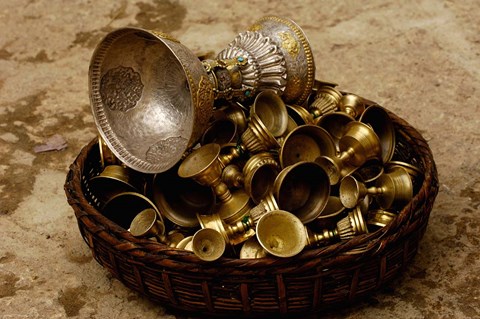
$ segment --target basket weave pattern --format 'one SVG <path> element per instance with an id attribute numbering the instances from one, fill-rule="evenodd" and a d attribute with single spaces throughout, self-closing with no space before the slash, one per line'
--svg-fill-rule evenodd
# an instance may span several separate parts
<path id="1" fill-rule="evenodd" d="M 419 191 L 393 222 L 376 232 L 355 237 L 351 240 L 316 249 L 306 249 L 300 254 L 291 258 L 232 259 L 224 257 L 213 263 L 203 262 L 191 252 L 169 247 L 151 240 L 134 238 L 129 232 L 107 219 L 97 210 L 95 199 L 88 190 L 88 179 L 99 173 L 99 160 L 95 139 L 84 147 L 70 168 L 65 185 L 65 189 L 69 204 L 73 207 L 81 234 L 88 245 L 95 259 L 128 287 L 163 305 L 197 313 L 214 314 L 230 314 L 250 316 L 262 316 L 274 313 L 290 314 L 315 312 L 323 309 L 348 303 L 369 295 L 400 274 L 416 254 L 419 242 L 425 232 L 433 203 L 438 191 L 438 178 L 431 151 L 422 136 L 406 122 L 394 114 L 389 113 L 395 125 L 397 142 L 394 160 L 401 160 L 416 165 L 426 174 Z"/>

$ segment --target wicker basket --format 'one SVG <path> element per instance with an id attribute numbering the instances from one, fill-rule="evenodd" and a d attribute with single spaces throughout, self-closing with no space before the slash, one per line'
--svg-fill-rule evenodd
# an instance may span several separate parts
<path id="1" fill-rule="evenodd" d="M 369 295 L 400 274 L 415 255 L 420 241 L 426 229 L 430 212 L 438 191 L 438 182 L 436 169 L 431 152 L 426 142 L 414 128 L 394 114 L 390 113 L 395 126 L 397 143 L 394 158 L 419 166 L 426 175 L 420 190 L 392 223 L 376 232 L 356 237 L 351 240 L 316 249 L 306 249 L 300 254 L 291 258 L 233 259 L 224 257 L 213 263 L 203 262 L 191 252 L 173 248 L 148 240 L 134 238 L 130 233 L 103 216 L 95 207 L 95 202 L 90 195 L 87 182 L 90 177 L 97 174 L 99 169 L 99 158 L 95 140 L 84 147 L 72 165 L 66 179 L 65 189 L 69 204 L 73 207 L 81 234 L 90 248 L 95 259 L 128 287 L 163 305 L 198 314 L 261 316 L 280 314 L 292 315 L 310 313 L 345 304 Z"/>

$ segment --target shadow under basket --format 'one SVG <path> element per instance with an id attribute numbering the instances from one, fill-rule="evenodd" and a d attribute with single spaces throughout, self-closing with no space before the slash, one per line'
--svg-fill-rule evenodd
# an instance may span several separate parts
<path id="1" fill-rule="evenodd" d="M 426 174 L 419 190 L 392 223 L 372 233 L 359 236 L 347 241 L 316 249 L 306 249 L 297 256 L 285 259 L 273 257 L 246 260 L 223 257 L 214 262 L 203 262 L 191 252 L 170 247 L 150 240 L 134 238 L 131 234 L 102 215 L 96 207 L 95 199 L 90 194 L 87 183 L 90 177 L 99 173 L 100 163 L 96 139 L 83 148 L 71 167 L 66 179 L 65 189 L 69 204 L 73 207 L 81 234 L 91 250 L 93 257 L 128 287 L 165 306 L 196 314 L 229 315 L 252 317 L 264 317 L 276 314 L 293 315 L 312 313 L 334 307 L 345 305 L 370 295 L 400 274 L 416 254 L 420 240 L 425 232 L 432 207 L 438 191 L 438 179 L 434 161 L 427 143 L 417 131 L 401 118 L 389 112 L 396 129 L 396 149 L 393 160 L 402 161 L 418 166 Z"/>

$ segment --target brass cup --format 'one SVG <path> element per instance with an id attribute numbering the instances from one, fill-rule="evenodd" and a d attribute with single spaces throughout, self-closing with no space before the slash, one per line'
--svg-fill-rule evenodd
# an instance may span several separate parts
<path id="1" fill-rule="evenodd" d="M 367 188 L 365 184 L 357 181 L 354 177 L 348 176 L 343 179 L 340 186 L 340 198 L 344 206 L 348 208 L 353 208 L 368 194 L 372 195 L 378 204 L 382 209 L 399 208 L 409 202 L 413 195 L 413 187 L 410 176 L 406 170 L 400 167 L 397 167 L 387 174 L 383 174 L 377 179 L 374 187 Z"/>
<path id="2" fill-rule="evenodd" d="M 380 140 L 371 127 L 361 122 L 354 121 L 346 124 L 344 136 L 340 139 L 339 143 L 340 155 L 333 157 L 320 156 L 316 161 L 328 172 L 331 184 L 335 185 L 344 177 L 349 175 L 359 167 L 369 160 L 377 159 L 381 160 L 381 149 Z"/>
<path id="3" fill-rule="evenodd" d="M 220 202 L 227 202 L 232 196 L 227 186 L 222 182 L 221 177 L 224 165 L 220 159 L 220 145 L 212 143 L 202 146 L 195 150 L 183 160 L 178 169 L 178 175 L 183 178 L 191 178 L 201 185 L 213 187 L 216 196 Z"/>
<path id="4" fill-rule="evenodd" d="M 263 248 L 258 241 L 256 237 L 252 237 L 243 243 L 240 252 L 240 259 L 252 259 L 263 258 L 267 256 L 267 252 Z"/>
<path id="5" fill-rule="evenodd" d="M 347 94 L 343 96 L 342 97 L 338 103 L 338 107 L 341 112 L 345 112 L 346 113 L 354 118 L 356 118 L 360 117 L 365 110 L 365 105 L 363 101 L 359 96 L 352 94 Z"/>
<path id="6" fill-rule="evenodd" d="M 215 195 L 211 187 L 204 186 L 197 183 L 191 179 L 180 178 L 177 174 L 177 166 L 165 172 L 155 175 L 152 188 L 152 200 L 164 216 L 173 223 L 182 227 L 191 228 L 200 226 L 196 217 L 196 213 L 200 212 L 204 214 L 211 213 L 215 205 Z"/>
<path id="7" fill-rule="evenodd" d="M 92 177 L 89 181 L 89 187 L 93 195 L 100 201 L 100 208 L 113 197 L 121 193 L 128 192 L 137 192 L 139 193 L 143 191 L 142 179 L 136 172 L 126 167 L 119 165 L 107 165 L 104 169 L 98 176 Z"/>
<path id="8" fill-rule="evenodd" d="M 217 230 L 205 228 L 199 230 L 193 235 L 192 242 L 192 249 L 195 255 L 202 260 L 207 261 L 214 261 L 220 258 L 224 254 L 226 246 L 226 243 L 221 233 L 220 234 Z"/>
<path id="9" fill-rule="evenodd" d="M 218 120 L 221 119 L 228 119 L 232 121 L 236 124 L 237 130 L 237 134 L 240 134 L 244 132 L 247 126 L 248 122 L 244 111 L 244 107 L 238 102 L 232 103 L 217 110 L 214 114 L 214 118 Z"/>
<path id="10" fill-rule="evenodd" d="M 355 119 L 347 114 L 339 112 L 334 113 L 330 113 L 322 116 L 317 119 L 316 124 L 324 129 L 330 134 L 334 141 L 337 147 L 337 151 L 339 151 L 339 143 L 340 139 L 345 135 L 346 125 L 350 122 L 355 121 Z"/>
<path id="11" fill-rule="evenodd" d="M 380 140 L 382 152 L 382 157 L 383 163 L 387 163 L 392 159 L 394 152 L 396 140 L 394 126 L 392 121 L 386 110 L 382 107 L 378 105 L 373 105 L 368 107 L 360 117 L 360 121 L 369 125 L 370 125 L 378 136 Z"/>
<path id="12" fill-rule="evenodd" d="M 237 124 L 229 118 L 214 120 L 205 131 L 202 136 L 200 143 L 202 145 L 213 143 L 219 144 L 221 146 L 232 142 L 236 142 L 238 133 L 237 128 Z"/>
<path id="13" fill-rule="evenodd" d="M 385 166 L 385 171 L 386 173 L 390 173 L 395 167 L 401 167 L 405 169 L 407 171 L 411 178 L 413 186 L 413 189 L 414 193 L 417 193 L 421 187 L 424 179 L 424 174 L 421 170 L 421 169 L 411 164 L 399 161 L 389 161 Z"/>
<path id="14" fill-rule="evenodd" d="M 324 229 L 320 232 L 315 232 L 309 228 L 310 227 L 305 226 L 305 230 L 307 241 L 307 246 L 310 247 L 325 246 L 330 244 L 339 240 L 339 238 L 338 233 L 336 228 L 332 230 L 326 229 Z"/>
<path id="15" fill-rule="evenodd" d="M 294 215 L 286 211 L 280 210 L 272 211 L 262 216 L 256 226 L 256 233 L 258 241 L 263 248 L 269 253 L 275 256 L 285 258 L 295 256 L 303 250 L 307 241 L 305 230 L 301 220 Z"/>
<path id="16" fill-rule="evenodd" d="M 337 111 L 339 102 L 342 97 L 342 93 L 333 87 L 329 86 L 321 86 L 317 91 L 315 98 L 311 105 L 309 109 L 314 118 L 318 118 L 324 115 L 332 113 Z"/>
<path id="17" fill-rule="evenodd" d="M 296 124 L 300 126 L 300 125 L 311 124 L 313 123 L 313 118 L 312 114 L 310 114 L 308 110 L 303 107 L 299 105 L 286 105 L 288 115 L 293 119 Z"/>
<path id="18" fill-rule="evenodd" d="M 273 155 L 267 152 L 262 152 L 254 155 L 248 160 L 243 169 L 244 179 L 244 187 L 246 192 L 255 204 L 258 204 L 268 193 L 272 191 L 274 182 L 280 170 L 278 163 Z"/>
<path id="19" fill-rule="evenodd" d="M 239 188 L 243 187 L 244 183 L 244 176 L 238 166 L 234 164 L 229 164 L 223 169 L 222 176 L 222 181 L 230 188 Z"/>
<path id="20" fill-rule="evenodd" d="M 197 214 L 197 217 L 202 228 L 207 229 L 213 229 L 222 235 L 222 237 L 225 242 L 229 247 L 232 250 L 234 246 L 241 243 L 245 241 L 249 238 L 255 235 L 255 230 L 254 232 L 253 225 L 248 218 L 244 218 L 243 220 L 239 221 L 232 225 L 227 224 L 222 220 L 218 214 L 205 215 Z"/>
<path id="21" fill-rule="evenodd" d="M 367 219 L 367 225 L 371 228 L 378 229 L 386 226 L 394 220 L 397 216 L 396 214 L 385 210 L 377 209 L 378 210 L 373 210 L 368 212 Z"/>
<path id="22" fill-rule="evenodd" d="M 355 172 L 351 175 L 353 175 L 361 181 L 365 183 L 370 183 L 374 181 L 383 174 L 385 169 L 383 164 L 381 160 L 377 159 L 374 159 L 367 161 L 363 166 L 355 170 Z"/>
<path id="23" fill-rule="evenodd" d="M 319 219 L 332 219 L 340 215 L 346 209 L 341 202 L 340 198 L 336 196 L 329 196 L 327 203 L 321 214 L 316 218 Z"/>
<path id="24" fill-rule="evenodd" d="M 327 174 L 321 166 L 313 162 L 299 162 L 282 170 L 277 177 L 274 184 L 274 194 L 280 209 L 288 211 L 294 214 L 304 223 L 310 222 L 317 218 L 322 212 L 326 205 L 330 194 L 330 187 L 329 178 Z"/>
<path id="25" fill-rule="evenodd" d="M 165 225 L 159 220 L 158 216 L 157 211 L 151 208 L 147 208 L 139 213 L 135 216 L 130 225 L 129 232 L 135 237 L 144 237 L 146 238 L 151 237 L 155 237 L 160 242 L 165 242 Z"/>
<path id="26" fill-rule="evenodd" d="M 296 128 L 288 134 L 280 150 L 279 156 L 280 164 L 282 168 L 292 165 L 298 162 L 305 161 L 312 162 L 321 156 L 325 156 L 332 157 L 336 155 L 336 149 L 334 141 L 328 132 L 324 129 L 318 126 L 312 125 L 303 125 Z"/>
<path id="27" fill-rule="evenodd" d="M 111 220 L 124 229 L 128 229 L 136 216 L 141 212 L 147 209 L 153 209 L 157 213 L 157 217 L 160 222 L 163 223 L 163 218 L 153 202 L 146 197 L 138 193 L 132 192 L 124 192 L 113 197 L 107 202 L 101 211 L 103 215 Z"/>
<path id="28" fill-rule="evenodd" d="M 256 153 L 267 150 L 279 148 L 280 146 L 276 138 L 282 136 L 286 131 L 288 123 L 288 115 L 286 107 L 283 101 L 277 94 L 269 90 L 260 92 L 257 96 L 250 110 L 250 121 L 246 130 L 241 137 L 242 142 L 245 148 L 252 153 Z"/>

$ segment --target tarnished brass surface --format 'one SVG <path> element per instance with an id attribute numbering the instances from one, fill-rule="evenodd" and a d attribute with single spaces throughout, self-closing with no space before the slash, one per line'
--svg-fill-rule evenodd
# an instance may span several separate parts
<path id="1" fill-rule="evenodd" d="M 368 212 L 367 219 L 367 225 L 369 226 L 384 227 L 394 220 L 397 216 L 396 214 L 385 210 L 377 209 L 378 210 L 373 210 Z"/>
<path id="2" fill-rule="evenodd" d="M 157 214 L 158 220 L 163 223 L 163 218 L 152 201 L 143 195 L 133 192 L 125 192 L 112 197 L 105 205 L 102 210 L 102 214 L 116 223 L 120 226 L 126 229 L 130 228 L 131 223 L 137 214 L 147 209 L 153 209 Z"/>
<path id="3" fill-rule="evenodd" d="M 221 146 L 232 142 L 236 142 L 238 132 L 237 128 L 237 124 L 232 120 L 228 118 L 219 119 L 211 123 L 207 128 L 203 134 L 200 143 L 203 145 L 211 143 L 215 143 Z"/>
<path id="4" fill-rule="evenodd" d="M 357 118 L 361 116 L 365 110 L 365 105 L 362 99 L 356 95 L 352 94 L 347 94 L 342 96 L 338 103 L 338 106 L 339 110 L 346 113 L 354 118 Z"/>
<path id="5" fill-rule="evenodd" d="M 328 176 L 321 166 L 313 162 L 299 162 L 282 170 L 277 177 L 274 184 L 274 194 L 280 209 L 288 211 L 297 216 L 303 223 L 307 223 L 317 218 L 322 212 L 327 203 L 330 193 L 330 185 Z"/>
<path id="6" fill-rule="evenodd" d="M 162 222 L 158 220 L 158 216 L 157 212 L 153 209 L 147 208 L 136 215 L 131 224 L 129 230 L 132 235 L 136 237 L 156 237 L 160 241 L 164 241 L 165 226 Z"/>
<path id="7" fill-rule="evenodd" d="M 256 237 L 252 237 L 243 243 L 240 252 L 240 256 L 239 254 L 240 259 L 251 259 L 262 258 L 267 256 L 267 253 L 263 247 L 261 246 Z"/>
<path id="8" fill-rule="evenodd" d="M 342 96 L 341 92 L 331 86 L 322 86 L 317 89 L 314 101 L 310 105 L 309 109 L 314 118 L 318 118 L 322 116 L 327 114 L 332 113 L 338 110 L 338 105 Z"/>
<path id="9" fill-rule="evenodd" d="M 336 156 L 336 148 L 333 140 L 328 132 L 324 129 L 315 125 L 301 125 L 296 128 L 287 135 L 280 150 L 279 156 L 279 160 L 282 168 L 289 166 L 302 161 L 314 162 L 318 157 L 323 156 L 331 157 Z"/>
<path id="10" fill-rule="evenodd" d="M 226 244 L 224 239 L 221 233 L 214 229 L 204 228 L 199 230 L 193 235 L 192 242 L 192 249 L 195 255 L 201 259 L 205 261 L 212 261 L 216 260 L 222 256 L 225 252 Z"/>
<path id="11" fill-rule="evenodd" d="M 383 163 L 389 162 L 392 158 L 394 152 L 396 139 L 395 134 L 395 130 L 392 122 L 389 115 L 384 108 L 378 105 L 372 105 L 367 108 L 360 117 L 359 120 L 364 123 L 370 125 L 380 139 L 381 146 L 382 152 L 382 157 Z"/>
<path id="12" fill-rule="evenodd" d="M 295 256 L 303 250 L 307 242 L 307 238 L 304 226 L 298 217 L 286 211 L 279 210 L 269 212 L 261 217 L 256 226 L 256 235 L 260 244 L 268 253 L 278 257 L 283 257 L 283 258 Z"/>

